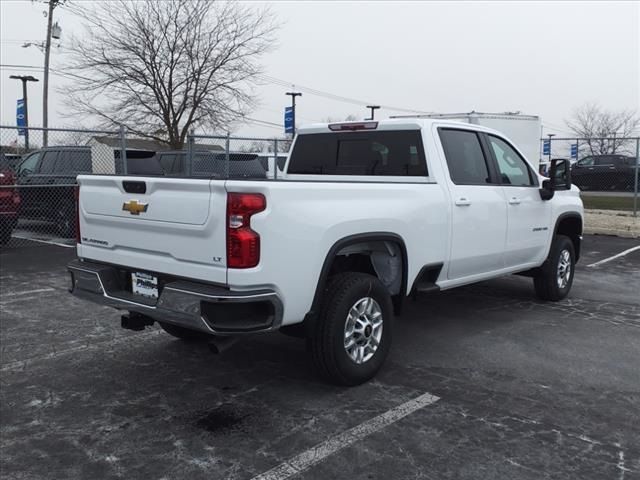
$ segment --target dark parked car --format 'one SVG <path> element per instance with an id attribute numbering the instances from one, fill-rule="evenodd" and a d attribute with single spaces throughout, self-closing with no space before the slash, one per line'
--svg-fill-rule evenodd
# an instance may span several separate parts
<path id="1" fill-rule="evenodd" d="M 266 160 L 259 159 L 257 154 L 245 153 L 230 153 L 228 175 L 232 178 L 266 178 L 268 166 Z M 190 174 L 194 176 L 213 177 L 223 178 L 227 174 L 226 167 L 226 154 L 216 151 L 195 151 L 193 155 L 193 162 Z M 186 151 L 170 151 L 168 152 L 158 152 L 156 157 L 165 175 L 170 176 L 184 176 L 188 174 L 187 155 Z"/>
<path id="2" fill-rule="evenodd" d="M 287 155 L 275 155 L 271 153 L 229 153 L 229 165 L 228 174 L 230 178 L 242 178 L 261 179 L 274 176 L 274 163 L 277 163 L 279 171 L 283 170 Z M 226 154 L 218 151 L 195 151 L 193 155 L 193 163 L 190 176 L 198 176 L 223 178 L 227 173 L 225 164 L 226 160 Z M 169 151 L 167 152 L 158 152 L 156 157 L 165 175 L 170 176 L 187 176 L 187 153 L 183 151 Z"/>
<path id="3" fill-rule="evenodd" d="M 12 231 L 17 223 L 20 205 L 20 197 L 15 185 L 15 176 L 10 163 L 4 155 L 0 153 L 0 244 L 6 244 L 11 238 Z"/>
<path id="4" fill-rule="evenodd" d="M 586 157 L 580 160 L 573 165 L 571 174 L 573 183 L 583 190 L 600 190 L 604 191 L 613 190 L 622 191 L 634 189 L 635 177 L 636 170 L 635 166 L 636 158 L 617 154 L 615 155 L 595 155 Z"/>
<path id="5" fill-rule="evenodd" d="M 57 234 L 63 237 L 75 237 L 75 193 L 76 178 L 79 174 L 94 173 L 91 147 L 58 146 L 45 148 L 27 155 L 16 171 L 22 201 L 21 210 L 21 217 L 47 220 L 55 223 Z M 128 174 L 162 175 L 162 171 L 152 158 L 156 152 L 127 150 Z M 123 173 L 119 150 L 114 150 L 113 169 L 116 174 Z M 102 165 L 108 164 L 109 158 L 93 160 L 102 160 Z"/>

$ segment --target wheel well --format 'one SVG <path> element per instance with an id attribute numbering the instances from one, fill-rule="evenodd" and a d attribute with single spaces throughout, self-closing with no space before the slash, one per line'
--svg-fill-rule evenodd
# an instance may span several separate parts
<path id="1" fill-rule="evenodd" d="M 330 250 L 325 260 L 316 289 L 312 306 L 306 318 L 313 318 L 318 311 L 321 298 L 331 276 L 344 272 L 361 272 L 376 276 L 391 293 L 395 313 L 400 314 L 406 289 L 407 275 L 407 257 L 405 245 L 401 238 L 393 234 L 364 234 L 345 238 L 334 245 Z"/>
<path id="2" fill-rule="evenodd" d="M 582 233 L 582 219 L 578 216 L 571 215 L 560 219 L 556 228 L 556 234 L 560 235 L 564 235 L 570 238 L 574 246 L 576 261 L 580 258 L 580 241 Z"/>

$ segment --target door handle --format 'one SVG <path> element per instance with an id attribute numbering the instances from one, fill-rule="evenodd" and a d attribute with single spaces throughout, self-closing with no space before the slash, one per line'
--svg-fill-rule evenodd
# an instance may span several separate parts
<path id="1" fill-rule="evenodd" d="M 471 201 L 468 198 L 464 197 L 460 197 L 455 201 L 455 205 L 458 206 L 469 206 L 471 205 Z"/>
<path id="2" fill-rule="evenodd" d="M 519 198 L 515 197 L 511 197 L 509 200 L 509 204 L 513 205 L 517 205 L 521 203 L 521 200 Z"/>

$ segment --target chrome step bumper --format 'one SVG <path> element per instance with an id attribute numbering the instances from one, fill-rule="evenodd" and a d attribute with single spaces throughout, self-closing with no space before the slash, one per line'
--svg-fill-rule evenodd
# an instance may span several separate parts
<path id="1" fill-rule="evenodd" d="M 160 282 L 158 299 L 154 299 L 134 294 L 126 287 L 127 277 L 134 269 L 78 259 L 69 263 L 67 267 L 71 277 L 70 292 L 77 297 L 118 309 L 136 312 L 157 320 L 212 334 L 231 335 L 275 330 L 281 326 L 283 310 L 282 302 L 273 290 L 233 291 L 224 287 L 196 282 L 176 279 L 157 274 Z"/>

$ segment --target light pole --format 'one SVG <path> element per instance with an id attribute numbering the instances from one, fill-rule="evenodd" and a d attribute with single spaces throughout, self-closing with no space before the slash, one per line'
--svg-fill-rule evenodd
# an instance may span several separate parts
<path id="1" fill-rule="evenodd" d="M 47 32 L 45 42 L 45 51 L 43 89 L 43 146 L 48 146 L 48 133 L 47 129 L 48 125 L 48 91 L 49 69 L 51 43 L 53 23 L 53 10 L 65 0 L 48 0 L 48 15 Z M 58 39 L 60 36 L 60 28 L 56 23 L 55 28 Z"/>
<path id="2" fill-rule="evenodd" d="M 292 132 L 292 139 L 295 135 L 296 127 L 295 118 L 296 120 L 296 107 L 295 98 L 298 96 L 302 96 L 302 93 L 298 92 L 286 92 L 286 95 L 291 96 L 292 102 L 292 123 L 293 127 Z"/>
<path id="3" fill-rule="evenodd" d="M 34 82 L 38 82 L 39 80 L 32 76 L 11 75 L 9 78 L 11 79 L 22 80 L 23 96 L 24 107 L 25 125 L 25 148 L 28 152 L 29 147 L 28 110 L 27 84 L 28 81 Z"/>
<path id="4" fill-rule="evenodd" d="M 380 106 L 376 105 L 370 105 L 365 108 L 367 108 L 371 110 L 371 117 L 367 120 L 374 120 L 374 118 L 375 110 L 380 108 Z"/>

